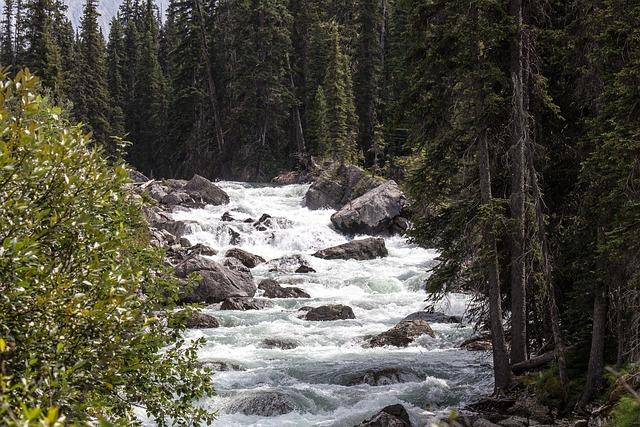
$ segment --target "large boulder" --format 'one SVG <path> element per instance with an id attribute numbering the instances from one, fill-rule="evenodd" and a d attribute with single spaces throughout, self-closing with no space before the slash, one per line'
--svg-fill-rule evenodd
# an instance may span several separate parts
<path id="1" fill-rule="evenodd" d="M 355 319 L 355 316 L 351 307 L 339 304 L 334 305 L 327 305 L 311 308 L 306 314 L 304 318 L 305 320 L 314 321 L 327 321 L 340 320 Z"/>
<path id="2" fill-rule="evenodd" d="M 364 194 L 382 183 L 382 179 L 374 177 L 359 167 L 351 165 L 332 166 L 324 173 L 311 185 L 304 198 L 304 205 L 312 210 L 329 208 L 334 209 L 339 209 L 352 200 Z"/>
<path id="3" fill-rule="evenodd" d="M 238 259 L 242 264 L 249 268 L 254 268 L 259 264 L 265 262 L 265 259 L 257 255 L 252 254 L 247 251 L 243 250 L 239 248 L 231 248 L 225 253 L 225 257 L 229 257 Z"/>
<path id="4" fill-rule="evenodd" d="M 270 279 L 265 279 L 258 284 L 258 289 L 264 290 L 264 296 L 268 298 L 310 298 L 310 295 L 300 288 L 296 287 L 284 287 L 274 280 Z"/>
<path id="5" fill-rule="evenodd" d="M 402 320 L 423 320 L 429 323 L 461 323 L 462 319 L 458 316 L 450 316 L 440 312 L 420 311 L 407 316 Z"/>
<path id="6" fill-rule="evenodd" d="M 325 259 L 342 259 L 369 260 L 387 256 L 388 252 L 386 248 L 384 239 L 380 238 L 366 238 L 368 239 L 355 240 L 333 247 L 317 251 L 313 256 Z"/>
<path id="7" fill-rule="evenodd" d="M 409 416 L 405 408 L 400 404 L 394 404 L 396 405 L 391 405 L 384 408 L 370 419 L 364 421 L 355 427 L 413 427 Z"/>
<path id="8" fill-rule="evenodd" d="M 349 234 L 373 234 L 393 231 L 394 220 L 401 215 L 405 207 L 405 197 L 397 184 L 393 181 L 388 181 L 350 202 L 337 212 L 331 216 L 331 223 L 340 231 Z"/>
<path id="9" fill-rule="evenodd" d="M 300 408 L 287 394 L 271 391 L 258 391 L 240 397 L 231 402 L 226 408 L 226 412 L 231 413 L 241 413 L 247 415 L 266 417 L 276 416 L 286 414 Z"/>
<path id="10" fill-rule="evenodd" d="M 183 302 L 202 303 L 215 303 L 223 301 L 231 297 L 251 297 L 255 295 L 256 289 L 253 279 L 250 273 L 230 269 L 212 260 L 198 256 L 187 258 L 175 267 L 176 277 L 184 279 L 192 273 L 197 273 L 203 278 L 198 284 L 183 297 Z"/>
<path id="11" fill-rule="evenodd" d="M 184 191 L 191 196 L 196 204 L 203 205 L 221 205 L 229 203 L 229 197 L 223 190 L 207 179 L 197 174 L 184 186 Z"/>
<path id="12" fill-rule="evenodd" d="M 220 308 L 222 310 L 237 310 L 241 311 L 254 310 L 259 310 L 273 307 L 273 305 L 270 301 L 264 300 L 260 300 L 249 297 L 230 297 L 223 301 Z"/>
<path id="13" fill-rule="evenodd" d="M 380 334 L 373 337 L 369 340 L 369 345 L 373 347 L 391 346 L 402 347 L 406 347 L 418 337 L 424 335 L 435 337 L 435 334 L 427 322 L 423 320 L 403 320 L 392 328 Z"/>

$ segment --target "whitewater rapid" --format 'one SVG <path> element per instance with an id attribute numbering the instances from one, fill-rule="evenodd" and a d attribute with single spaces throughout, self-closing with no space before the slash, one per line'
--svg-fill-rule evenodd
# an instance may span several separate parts
<path id="1" fill-rule="evenodd" d="M 331 210 L 310 211 L 302 205 L 308 185 L 264 186 L 232 182 L 222 182 L 218 185 L 231 196 L 229 205 L 174 212 L 174 219 L 190 222 L 192 232 L 186 236 L 193 244 L 202 243 L 219 250 L 220 260 L 227 248 L 239 247 L 269 260 L 300 254 L 316 272 L 305 274 L 270 272 L 268 262 L 251 270 L 257 283 L 265 277 L 300 287 L 311 295 L 311 299 L 272 299 L 275 308 L 257 311 L 219 311 L 216 306 L 206 307 L 203 312 L 216 316 L 222 326 L 217 329 L 188 330 L 187 338 L 205 337 L 208 344 L 198 353 L 201 361 L 225 365 L 227 370 L 215 373 L 214 380 L 218 396 L 202 404 L 215 408 L 220 414 L 214 426 L 226 427 L 247 426 L 332 426 L 339 427 L 356 425 L 389 404 L 402 403 L 409 412 L 415 426 L 424 426 L 433 414 L 441 414 L 491 390 L 492 382 L 489 359 L 480 354 L 460 350 L 457 345 L 472 332 L 471 327 L 452 324 L 431 324 L 437 338 L 424 336 L 406 348 L 363 348 L 363 338 L 389 329 L 404 317 L 425 307 L 424 281 L 435 262 L 436 252 L 409 244 L 403 237 L 389 237 L 385 239 L 390 256 L 370 261 L 323 260 L 310 256 L 317 250 L 347 242 L 349 238 L 336 232 L 330 222 Z M 277 391 L 290 397 L 298 409 L 285 415 L 266 417 L 244 415 L 230 410 L 234 401 L 255 391 Z M 310 322 L 299 318 L 299 307 L 346 303 L 352 308 L 357 319 L 326 322 Z M 354 376 L 383 368 L 396 368 L 412 373 L 405 382 L 383 386 L 349 385 Z M 450 315 L 463 316 L 469 301 L 465 295 L 452 294 L 436 308 Z M 237 220 L 256 219 L 266 213 L 277 219 L 277 226 L 266 231 L 258 231 L 249 223 L 220 221 L 226 211 Z M 288 350 L 262 348 L 261 341 L 266 338 L 288 339 L 298 343 L 298 347 Z M 229 226 L 240 234 L 239 241 L 233 246 Z"/>

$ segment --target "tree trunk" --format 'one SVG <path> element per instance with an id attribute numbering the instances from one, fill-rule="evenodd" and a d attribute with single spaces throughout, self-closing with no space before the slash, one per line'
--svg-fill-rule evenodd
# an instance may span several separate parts
<path id="1" fill-rule="evenodd" d="M 522 0 L 512 0 L 510 6 L 510 13 L 517 27 L 517 31 L 512 42 L 511 63 L 512 97 L 511 168 L 511 183 L 510 210 L 513 221 L 511 241 L 511 316 L 512 330 L 511 353 L 511 363 L 515 364 L 527 360 L 527 320 L 526 297 L 525 244 L 525 147 L 528 142 L 528 115 L 525 109 L 524 92 L 525 94 L 524 80 L 523 35 L 524 31 L 523 24 Z"/>
<path id="2" fill-rule="evenodd" d="M 587 376 L 583 393 L 578 406 L 582 407 L 592 400 L 592 399 L 602 387 L 602 376 L 604 365 L 604 350 L 606 330 L 607 314 L 607 303 L 606 286 L 602 285 L 596 291 L 594 298 L 594 302 L 591 345 Z"/>
<path id="3" fill-rule="evenodd" d="M 487 249 L 487 270 L 490 324 L 492 337 L 493 353 L 493 362 L 496 392 L 504 390 L 510 386 L 512 377 L 502 321 L 501 294 L 499 276 L 499 269 L 496 239 L 492 224 L 487 222 L 483 226 L 482 237 Z M 481 203 L 486 206 L 490 206 L 492 202 L 491 179 L 487 135 L 485 131 L 483 131 L 478 142 L 478 159 L 480 182 Z"/>
<path id="4" fill-rule="evenodd" d="M 302 162 L 306 156 L 306 152 L 305 143 L 302 124 L 300 112 L 297 102 L 292 108 L 293 117 L 295 130 L 296 146 L 298 161 Z M 296 92 L 295 87 L 293 72 L 290 61 L 289 55 L 286 53 L 286 60 L 289 74 L 290 78 L 290 86 L 292 95 L 295 97 Z"/>
<path id="5" fill-rule="evenodd" d="M 206 28 L 204 14 L 202 7 L 201 0 L 196 0 L 196 7 L 200 23 L 199 27 L 201 40 L 202 54 L 205 65 L 207 77 L 209 101 L 210 101 L 214 120 L 214 129 L 218 150 L 218 154 L 221 155 L 224 145 L 224 136 L 217 104 L 217 95 L 215 81 L 213 75 L 212 65 L 209 56 L 210 52 L 205 29 Z"/>

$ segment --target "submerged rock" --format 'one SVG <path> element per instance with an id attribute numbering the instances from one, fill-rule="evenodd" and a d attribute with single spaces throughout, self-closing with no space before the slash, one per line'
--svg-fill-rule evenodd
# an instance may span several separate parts
<path id="1" fill-rule="evenodd" d="M 457 316 L 450 316 L 440 312 L 418 311 L 407 316 L 402 320 L 423 320 L 430 323 L 461 323 L 462 321 L 461 317 Z"/>
<path id="2" fill-rule="evenodd" d="M 405 207 L 405 199 L 404 195 L 397 184 L 393 181 L 388 181 L 354 200 L 346 205 L 331 217 L 331 222 L 339 231 L 350 234 L 374 234 L 392 231 L 391 226 L 395 218 L 401 215 Z"/>
<path id="3" fill-rule="evenodd" d="M 380 238 L 366 238 L 368 239 L 355 240 L 333 247 L 317 251 L 313 256 L 325 259 L 342 259 L 369 260 L 387 256 L 388 252 L 386 248 L 384 239 Z"/>
<path id="4" fill-rule="evenodd" d="M 252 254 L 247 251 L 237 248 L 231 248 L 225 253 L 225 257 L 232 257 L 237 259 L 244 265 L 249 268 L 254 268 L 259 264 L 265 262 L 265 259 L 257 255 Z"/>
<path id="5" fill-rule="evenodd" d="M 212 260 L 198 256 L 194 256 L 183 261 L 175 267 L 176 276 L 183 279 L 187 278 L 191 273 L 197 273 L 203 278 L 198 284 L 183 297 L 183 302 L 200 303 L 214 303 L 223 301 L 228 298 L 233 297 L 250 297 L 254 296 L 257 289 L 250 273 L 233 270 L 222 265 Z"/>
<path id="6" fill-rule="evenodd" d="M 221 220 L 221 221 L 226 222 L 231 222 L 236 220 L 231 216 L 232 215 L 228 212 L 226 212 L 222 215 Z"/>
<path id="7" fill-rule="evenodd" d="M 351 307 L 339 304 L 334 305 L 327 305 L 311 308 L 306 314 L 304 318 L 305 320 L 314 321 L 329 321 L 338 320 L 355 319 L 355 316 Z"/>
<path id="8" fill-rule="evenodd" d="M 373 347 L 389 346 L 406 347 L 418 337 L 424 335 L 435 337 L 435 334 L 427 322 L 423 320 L 403 320 L 392 328 L 380 334 L 373 337 L 369 340 L 369 344 Z"/>
<path id="9" fill-rule="evenodd" d="M 395 368 L 385 368 L 368 370 L 355 376 L 348 380 L 346 385 L 354 385 L 367 384 L 371 386 L 382 386 L 407 382 L 419 382 L 424 380 L 414 372 L 409 370 L 393 367 Z"/>
<path id="10" fill-rule="evenodd" d="M 283 393 L 272 391 L 265 391 L 261 392 L 254 392 L 240 397 L 236 399 L 227 406 L 226 411 L 230 413 L 241 413 L 247 415 L 251 415 L 269 417 L 281 415 L 289 413 L 299 408 L 296 404 L 290 397 Z"/>
<path id="11" fill-rule="evenodd" d="M 292 340 L 281 338 L 266 338 L 261 343 L 261 347 L 269 349 L 279 348 L 285 350 L 293 349 L 299 346 L 298 342 Z"/>
<path id="12" fill-rule="evenodd" d="M 401 404 L 394 404 L 396 405 L 391 405 L 384 408 L 370 419 L 364 421 L 355 427 L 413 427 L 406 409 Z"/>
<path id="13" fill-rule="evenodd" d="M 251 297 L 232 297 L 224 300 L 220 308 L 222 310 L 238 310 L 242 311 L 251 310 L 259 310 L 273 307 L 273 305 L 270 301 L 255 299 Z"/>
<path id="14" fill-rule="evenodd" d="M 310 298 L 310 295 L 300 288 L 296 287 L 284 287 L 279 284 L 274 280 L 270 279 L 265 279 L 258 285 L 258 289 L 264 290 L 264 296 L 268 298 Z"/>
<path id="15" fill-rule="evenodd" d="M 315 180 L 305 195 L 304 200 L 304 205 L 312 210 L 329 208 L 334 209 L 339 209 L 349 202 L 381 184 L 384 180 L 374 177 L 359 167 L 352 165 L 342 165 L 331 167 Z"/>

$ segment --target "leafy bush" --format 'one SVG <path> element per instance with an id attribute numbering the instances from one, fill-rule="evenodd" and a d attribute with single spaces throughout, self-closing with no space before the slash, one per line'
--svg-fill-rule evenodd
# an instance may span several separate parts
<path id="1" fill-rule="evenodd" d="M 148 246 L 147 229 L 142 218 L 139 199 L 124 188 L 128 178 L 123 165 L 110 165 L 79 125 L 70 125 L 62 110 L 38 94 L 38 81 L 25 70 L 12 79 L 0 71 L 0 425 L 38 425 L 111 423 L 121 425 L 138 424 L 133 407 L 141 407 L 161 425 L 195 425 L 212 420 L 213 414 L 198 406 L 198 401 L 213 394 L 210 372 L 198 368 L 196 350 L 200 342 L 187 344 L 181 340 L 181 330 L 168 328 L 166 320 L 177 296 L 177 284 L 163 271 L 162 254 Z"/>
<path id="2" fill-rule="evenodd" d="M 630 396 L 625 396 L 617 403 L 612 413 L 612 417 L 607 425 L 611 427 L 636 427 L 640 426 L 640 400 Z"/>

